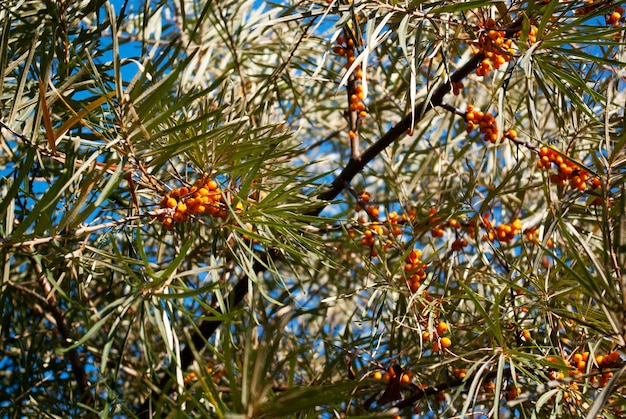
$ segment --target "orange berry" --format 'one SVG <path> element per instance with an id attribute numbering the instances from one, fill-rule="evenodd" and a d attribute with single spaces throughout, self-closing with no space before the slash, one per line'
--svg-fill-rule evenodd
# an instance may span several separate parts
<path id="1" fill-rule="evenodd" d="M 176 211 L 173 216 L 173 220 L 176 222 L 185 222 L 187 219 L 187 215 L 184 213 Z"/>
<path id="2" fill-rule="evenodd" d="M 441 339 L 441 346 L 444 348 L 449 348 L 452 344 L 452 342 L 450 338 L 446 337 L 442 338 Z"/>
<path id="3" fill-rule="evenodd" d="M 443 237 L 444 233 L 444 230 L 439 228 L 435 228 L 431 229 L 431 235 L 434 237 Z"/>
<path id="4" fill-rule="evenodd" d="M 420 261 L 422 254 L 421 250 L 417 249 L 413 249 L 408 256 L 407 255 L 406 261 L 411 263 L 416 264 Z"/>
<path id="5" fill-rule="evenodd" d="M 445 333 L 448 329 L 448 324 L 445 322 L 440 322 L 437 326 L 436 328 L 439 335 L 441 335 Z"/>
<path id="6" fill-rule="evenodd" d="M 619 12 L 615 11 L 613 13 L 606 18 L 606 23 L 610 25 L 613 25 L 619 22 L 621 15 Z"/>
<path id="7" fill-rule="evenodd" d="M 463 239 L 457 239 L 452 243 L 451 248 L 454 251 L 460 251 L 467 245 L 467 241 Z"/>
<path id="8" fill-rule="evenodd" d="M 334 52 L 338 55 L 342 56 L 346 55 L 346 51 L 343 47 L 339 46 L 335 46 L 333 49 Z"/>
<path id="9" fill-rule="evenodd" d="M 178 203 L 176 199 L 171 197 L 167 199 L 166 204 L 167 208 L 169 208 L 171 209 L 176 207 Z"/>
<path id="10" fill-rule="evenodd" d="M 453 374 L 460 379 L 462 379 L 466 377 L 467 371 L 468 370 L 459 368 L 454 368 L 453 370 Z"/>
<path id="11" fill-rule="evenodd" d="M 367 213 L 371 216 L 376 218 L 377 217 L 380 215 L 380 211 L 378 207 L 374 206 L 369 206 L 367 209 Z"/>
<path id="12" fill-rule="evenodd" d="M 514 400 L 515 399 L 521 394 L 521 390 L 514 386 L 512 386 L 507 392 L 507 393 L 506 397 L 508 401 Z"/>

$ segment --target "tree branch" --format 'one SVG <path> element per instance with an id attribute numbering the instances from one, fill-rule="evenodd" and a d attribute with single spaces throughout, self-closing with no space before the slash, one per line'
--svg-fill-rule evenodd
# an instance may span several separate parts
<path id="1" fill-rule="evenodd" d="M 357 159 L 351 158 L 346 166 L 343 170 L 334 180 L 328 190 L 318 196 L 318 200 L 325 201 L 322 205 L 308 215 L 319 215 L 324 208 L 328 205 L 328 201 L 332 200 L 338 196 L 357 174 L 361 172 L 367 164 L 380 154 L 387 147 L 407 133 L 407 130 L 411 128 L 412 121 L 418 121 L 422 119 L 428 111 L 442 104 L 444 96 L 451 91 L 451 83 L 460 81 L 476 69 L 477 65 L 485 58 L 482 53 L 474 56 L 454 73 L 452 75 L 449 80 L 438 87 L 430 98 L 430 101 L 425 100 L 416 105 L 413 111 L 408 114 L 388 131 L 377 141 L 369 146 Z"/>
<path id="2" fill-rule="evenodd" d="M 41 266 L 34 256 L 28 255 L 34 270 L 37 274 L 39 282 L 44 291 L 46 304 L 50 311 L 55 321 L 58 330 L 62 338 L 62 343 L 64 347 L 69 347 L 74 341 L 70 330 L 65 321 L 65 315 L 59 308 L 56 303 L 56 299 L 54 295 L 52 287 Z M 93 406 L 94 399 L 89 389 L 89 385 L 84 366 L 76 348 L 72 348 L 67 351 L 73 374 L 77 384 L 77 388 L 83 403 L 88 406 Z"/>

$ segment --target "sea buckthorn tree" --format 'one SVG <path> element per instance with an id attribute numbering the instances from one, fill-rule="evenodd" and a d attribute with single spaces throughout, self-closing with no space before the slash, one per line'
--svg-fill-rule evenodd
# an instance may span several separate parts
<path id="1" fill-rule="evenodd" d="M 5 0 L 0 5 L 0 259 L 0 411 L 3 417 L 334 417 L 623 417 L 626 331 L 625 58 L 623 3 L 613 0 L 402 1 L 390 0 L 215 1 Z"/>

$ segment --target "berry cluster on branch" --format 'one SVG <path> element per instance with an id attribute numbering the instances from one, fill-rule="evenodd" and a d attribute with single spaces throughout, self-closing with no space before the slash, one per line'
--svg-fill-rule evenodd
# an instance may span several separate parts
<path id="1" fill-rule="evenodd" d="M 549 179 L 553 183 L 564 188 L 569 182 L 570 188 L 584 191 L 589 187 L 595 189 L 601 186 L 600 178 L 595 177 L 591 177 L 590 173 L 586 170 L 577 165 L 568 158 L 553 147 L 540 147 L 539 154 L 540 159 L 537 163 L 537 167 L 540 169 L 550 170 L 554 165 L 558 171 L 551 175 Z"/>
<path id="2" fill-rule="evenodd" d="M 465 113 L 466 129 L 468 134 L 477 128 L 479 128 L 479 130 L 482 135 L 485 142 L 489 142 L 493 144 L 497 143 L 498 139 L 502 142 L 506 139 L 517 139 L 517 132 L 513 129 L 507 130 L 502 137 L 499 137 L 499 130 L 496 124 L 496 119 L 494 115 L 490 113 L 485 113 L 479 110 L 476 110 L 473 105 L 469 104 Z"/>
<path id="3" fill-rule="evenodd" d="M 476 54 L 482 53 L 485 57 L 476 70 L 476 76 L 485 76 L 494 69 L 498 69 L 503 65 L 508 62 L 515 51 L 512 47 L 512 40 L 506 37 L 506 31 L 496 29 L 496 23 L 494 19 L 489 18 L 483 23 L 479 24 L 479 32 L 478 39 L 472 47 L 472 51 Z"/>
<path id="4" fill-rule="evenodd" d="M 225 219 L 227 215 L 227 207 L 222 192 L 217 183 L 213 180 L 198 180 L 194 186 L 188 187 L 184 186 L 173 190 L 169 193 L 163 196 L 159 204 L 161 208 L 169 210 L 168 212 L 160 214 L 158 218 L 166 228 L 171 230 L 175 223 L 179 223 L 186 222 L 190 216 L 205 214 L 209 215 L 213 217 Z"/>
<path id="5" fill-rule="evenodd" d="M 360 64 L 357 64 L 348 78 L 347 90 L 349 101 L 348 109 L 346 112 L 349 122 L 349 130 L 348 134 L 351 141 L 354 145 L 358 135 L 358 127 L 367 116 L 367 108 L 364 102 L 365 96 L 364 89 L 361 83 L 363 76 Z M 362 44 L 362 40 L 354 29 L 352 22 L 348 22 L 345 26 L 341 35 L 337 37 L 336 45 L 332 50 L 338 55 L 346 58 L 345 68 L 350 69 L 354 63 L 358 52 L 356 46 L 357 43 Z M 353 145 L 353 155 L 356 151 L 357 146 Z"/>
<path id="6" fill-rule="evenodd" d="M 513 240 L 517 236 L 519 235 L 522 230 L 521 220 L 516 219 L 509 224 L 505 223 L 499 224 L 494 226 L 489 218 L 487 213 L 483 218 L 483 225 L 488 231 L 484 234 L 482 238 L 484 241 L 488 240 L 492 242 L 498 240 L 496 241 L 507 243 Z"/>
<path id="7" fill-rule="evenodd" d="M 604 355 L 599 353 L 594 357 L 590 357 L 590 353 L 587 351 L 581 353 L 577 352 L 568 357 L 547 356 L 546 361 L 557 366 L 549 367 L 547 375 L 550 380 L 562 382 L 567 388 L 566 397 L 578 399 L 580 397 L 579 392 L 580 388 L 579 384 L 587 378 L 592 387 L 605 387 L 614 374 L 612 370 L 622 367 L 624 364 L 618 352 L 612 351 Z"/>

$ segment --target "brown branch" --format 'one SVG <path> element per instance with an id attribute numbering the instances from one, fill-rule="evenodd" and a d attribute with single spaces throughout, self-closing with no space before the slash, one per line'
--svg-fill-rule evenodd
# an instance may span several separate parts
<path id="1" fill-rule="evenodd" d="M 357 174 L 361 172 L 367 164 L 380 154 L 384 149 L 403 136 L 411 127 L 413 121 L 418 121 L 422 119 L 428 111 L 442 104 L 444 96 L 451 91 L 451 83 L 460 81 L 476 69 L 477 65 L 485 58 L 482 53 L 474 56 L 451 76 L 449 80 L 438 87 L 432 95 L 429 101 L 425 100 L 419 103 L 412 112 L 408 114 L 399 122 L 383 135 L 379 140 L 372 144 L 357 158 L 351 158 L 346 166 L 343 170 L 334 180 L 328 190 L 318 196 L 319 200 L 324 201 L 322 205 L 307 215 L 319 215 L 324 208 L 328 205 L 328 201 L 332 200 L 338 196 Z"/>
<path id="2" fill-rule="evenodd" d="M 420 400 L 426 397 L 436 395 L 441 392 L 452 388 L 456 388 L 462 386 L 468 386 L 473 382 L 471 380 L 455 378 L 455 379 L 441 383 L 422 389 L 415 386 L 412 394 L 403 400 L 394 405 L 394 407 L 401 410 L 402 409 L 413 405 Z M 492 371 L 486 374 L 483 381 L 487 382 L 497 377 L 497 371 Z M 511 375 L 510 367 L 505 367 L 502 373 L 502 379 L 509 379 Z"/>
<path id="3" fill-rule="evenodd" d="M 56 297 L 54 296 L 53 289 L 40 264 L 33 255 L 28 255 L 34 269 L 37 274 L 39 282 L 44 291 L 46 304 L 52 315 L 62 339 L 62 345 L 67 348 L 74 342 L 71 332 L 65 320 L 65 315 L 56 303 Z M 84 366 L 76 348 L 72 348 L 66 351 L 71 365 L 73 374 L 77 384 L 77 389 L 80 395 L 81 402 L 88 406 L 93 406 L 94 400 L 89 388 L 89 385 Z"/>

